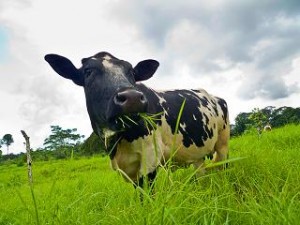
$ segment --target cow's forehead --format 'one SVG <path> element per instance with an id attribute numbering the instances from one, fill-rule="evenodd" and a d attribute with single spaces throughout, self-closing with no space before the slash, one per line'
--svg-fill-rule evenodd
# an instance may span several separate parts
<path id="1" fill-rule="evenodd" d="M 94 55 L 95 56 L 90 57 L 90 59 L 95 60 L 101 63 L 106 69 L 110 69 L 118 67 L 132 67 L 132 66 L 129 62 L 122 60 L 119 59 L 110 54 L 111 53 L 105 52 L 100 52 Z"/>
<path id="2" fill-rule="evenodd" d="M 104 65 L 104 66 L 108 64 L 106 63 L 113 64 L 117 64 L 112 62 L 118 62 L 122 61 L 120 60 L 109 53 L 107 52 L 100 52 L 98 53 L 93 56 L 86 58 L 82 59 L 82 62 L 83 64 L 89 60 L 93 60 L 98 62 Z"/>
<path id="3" fill-rule="evenodd" d="M 127 79 L 125 76 L 132 67 L 132 65 L 128 62 L 117 58 L 107 52 L 100 52 L 90 57 L 82 60 L 83 65 L 94 65 L 101 66 L 106 73 L 112 75 L 114 75 L 114 78 L 117 79 L 123 80 L 124 78 Z M 92 60 L 93 61 L 95 62 L 93 64 Z"/>
<path id="4" fill-rule="evenodd" d="M 115 57 L 111 54 L 107 52 L 100 52 L 96 54 L 91 58 L 101 59 L 108 60 L 114 59 L 117 60 L 119 59 Z"/>

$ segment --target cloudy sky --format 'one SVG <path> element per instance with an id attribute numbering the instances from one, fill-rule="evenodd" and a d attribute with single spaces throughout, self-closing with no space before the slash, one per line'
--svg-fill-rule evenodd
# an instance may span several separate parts
<path id="1" fill-rule="evenodd" d="M 156 89 L 189 88 L 204 88 L 209 92 L 226 99 L 229 105 L 231 120 L 240 112 L 251 111 L 254 107 L 277 106 L 300 107 L 300 0 L 205 0 L 201 1 L 189 0 L 153 0 L 149 1 L 135 0 L 77 0 L 53 0 L 49 1 L 29 0 L 0 0 L 0 137 L 7 133 L 12 134 L 15 142 L 11 147 L 11 152 L 17 153 L 24 150 L 23 139 L 19 130 L 24 129 L 31 138 L 32 148 L 42 147 L 43 141 L 50 133 L 50 125 L 59 125 L 65 128 L 78 128 L 79 133 L 89 136 L 92 131 L 86 110 L 83 89 L 55 74 L 42 57 L 48 53 L 57 53 L 68 57 L 79 68 L 81 58 L 90 56 L 100 51 L 107 51 L 119 58 L 127 60 L 134 65 L 143 59 L 153 58 L 160 62 L 159 70 L 146 84 Z"/>

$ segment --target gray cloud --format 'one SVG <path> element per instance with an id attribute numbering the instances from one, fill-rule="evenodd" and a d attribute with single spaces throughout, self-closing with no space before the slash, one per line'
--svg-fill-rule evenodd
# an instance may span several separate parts
<path id="1" fill-rule="evenodd" d="M 239 96 L 248 99 L 259 97 L 274 99 L 282 98 L 299 91 L 297 84 L 287 85 L 283 81 L 282 77 L 291 70 L 291 64 L 293 59 L 300 56 L 300 50 L 298 40 L 300 40 L 300 1 L 296 0 L 282 1 L 278 0 L 246 1 L 233 0 L 229 1 L 194 1 L 190 0 L 184 1 L 155 1 L 147 2 L 135 0 L 119 2 L 111 8 L 119 23 L 129 23 L 139 31 L 141 38 L 149 40 L 161 54 L 163 69 L 162 73 L 171 74 L 177 73 L 171 68 L 176 68 L 176 64 L 181 63 L 187 64 L 196 76 L 210 76 L 212 72 L 217 72 L 246 64 L 254 68 L 255 74 L 245 74 L 250 77 L 240 87 Z M 269 83 L 264 83 L 267 77 Z M 253 85 L 248 85 L 250 79 Z M 224 63 L 228 66 L 223 66 L 220 62 Z"/>
<path id="2" fill-rule="evenodd" d="M 286 86 L 281 76 L 272 76 L 272 74 L 261 74 L 258 76 L 253 76 L 249 75 L 243 82 L 238 91 L 240 98 L 247 99 L 251 99 L 259 97 L 267 99 L 278 99 L 287 97 L 292 94 L 298 92 L 300 90 L 297 84 Z"/>
<path id="3" fill-rule="evenodd" d="M 16 8 L 21 8 L 26 7 L 31 5 L 31 4 L 30 0 L 15 0 L 13 1 L 0 1 L 0 12 L 1 10 L 2 9 L 9 8 L 13 7 L 12 8 L 18 7 Z"/>

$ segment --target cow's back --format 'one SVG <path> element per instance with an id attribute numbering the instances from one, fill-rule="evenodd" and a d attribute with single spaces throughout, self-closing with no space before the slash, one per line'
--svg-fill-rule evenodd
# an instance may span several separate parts
<path id="1" fill-rule="evenodd" d="M 160 92 L 156 92 L 159 97 L 161 105 L 164 111 L 161 129 L 163 130 L 162 135 L 163 142 L 167 147 L 164 152 L 165 159 L 169 159 L 170 157 L 174 157 L 174 160 L 180 164 L 194 164 L 200 161 L 202 161 L 205 156 L 214 154 L 215 146 L 219 139 L 221 134 L 225 135 L 225 140 L 229 134 L 229 126 L 227 104 L 223 99 L 211 95 L 202 89 L 197 90 L 176 90 Z M 176 131 L 176 124 L 179 118 L 180 123 Z M 182 107 L 182 114 L 179 113 Z M 177 137 L 173 137 L 175 133 Z"/>

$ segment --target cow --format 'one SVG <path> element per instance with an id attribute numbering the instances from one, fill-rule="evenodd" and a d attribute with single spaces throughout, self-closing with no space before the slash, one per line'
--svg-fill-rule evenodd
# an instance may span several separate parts
<path id="1" fill-rule="evenodd" d="M 270 124 L 266 124 L 263 129 L 263 130 L 267 132 L 272 131 L 272 128 Z"/>
<path id="2" fill-rule="evenodd" d="M 76 84 L 84 88 L 87 109 L 93 130 L 105 143 L 111 162 L 112 168 L 121 172 L 125 179 L 133 183 L 135 187 L 142 186 L 144 178 L 148 178 L 150 183 L 154 180 L 158 168 L 170 161 L 177 166 L 186 166 L 193 165 L 201 175 L 205 172 L 204 159 L 209 156 L 215 162 L 226 160 L 228 156 L 228 144 L 230 133 L 230 127 L 227 103 L 224 99 L 211 95 L 202 89 L 186 89 L 155 91 L 140 82 L 152 77 L 159 65 L 158 61 L 151 59 L 140 61 L 134 68 L 129 62 L 119 59 L 107 52 L 100 52 L 90 57 L 82 59 L 80 68 L 76 68 L 68 58 L 55 54 L 46 54 L 45 59 L 57 74 L 71 80 Z M 147 123 L 145 118 L 151 118 L 152 123 Z"/>

